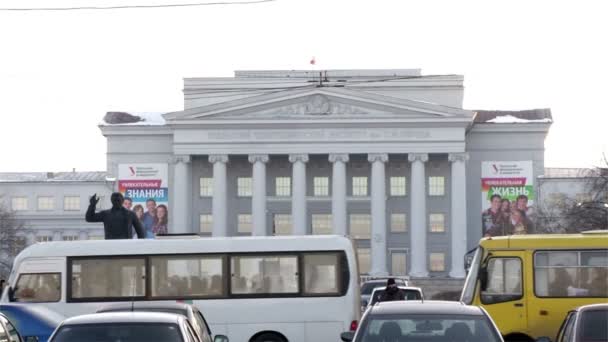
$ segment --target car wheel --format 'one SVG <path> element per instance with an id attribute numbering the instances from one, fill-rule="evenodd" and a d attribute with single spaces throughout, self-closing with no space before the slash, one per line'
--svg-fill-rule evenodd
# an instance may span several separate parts
<path id="1" fill-rule="evenodd" d="M 287 342 L 284 338 L 274 333 L 263 333 L 251 341 L 254 342 Z"/>

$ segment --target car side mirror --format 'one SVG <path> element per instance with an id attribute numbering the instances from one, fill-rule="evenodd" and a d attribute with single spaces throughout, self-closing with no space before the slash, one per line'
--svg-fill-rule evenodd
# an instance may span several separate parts
<path id="1" fill-rule="evenodd" d="M 214 342 L 229 342 L 229 340 L 227 336 L 223 335 L 215 335 L 214 338 Z"/>
<path id="2" fill-rule="evenodd" d="M 39 338 L 36 336 L 28 336 L 26 337 L 24 342 L 39 342 Z"/>
<path id="3" fill-rule="evenodd" d="M 347 342 L 351 342 L 354 338 L 355 332 L 351 331 L 346 331 L 348 332 L 342 332 L 340 336 L 342 341 Z"/>
<path id="4" fill-rule="evenodd" d="M 546 336 L 542 336 L 535 340 L 537 342 L 551 342 L 551 339 L 550 338 Z"/>
<path id="5" fill-rule="evenodd" d="M 16 288 L 10 287 L 9 285 L 7 292 L 8 292 L 8 296 L 9 302 L 14 302 L 16 301 L 15 296 Z"/>

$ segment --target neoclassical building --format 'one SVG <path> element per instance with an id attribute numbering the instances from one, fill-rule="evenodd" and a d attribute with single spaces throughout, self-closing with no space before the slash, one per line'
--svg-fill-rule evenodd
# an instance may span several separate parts
<path id="1" fill-rule="evenodd" d="M 99 126 L 107 141 L 107 173 L 119 183 L 131 165 L 166 165 L 170 233 L 199 233 L 204 236 L 339 234 L 351 236 L 357 245 L 361 271 L 372 275 L 395 274 L 416 277 L 464 277 L 463 256 L 481 237 L 481 166 L 484 161 L 531 161 L 533 177 L 543 174 L 544 140 L 551 122 L 550 111 L 545 109 L 516 112 L 467 110 L 462 108 L 464 92 L 462 75 L 422 75 L 419 69 L 401 70 L 330 70 L 321 72 L 299 71 L 238 71 L 231 78 L 189 78 L 184 81 L 184 110 L 161 115 L 141 114 L 142 121 L 129 123 L 107 119 Z"/>

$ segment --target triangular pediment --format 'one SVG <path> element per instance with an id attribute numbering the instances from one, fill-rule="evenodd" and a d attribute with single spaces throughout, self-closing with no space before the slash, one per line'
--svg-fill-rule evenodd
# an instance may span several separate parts
<path id="1" fill-rule="evenodd" d="M 423 102 L 398 98 L 342 88 L 315 88 L 293 89 L 261 95 L 165 114 L 165 118 L 169 123 L 178 124 L 183 123 L 202 122 L 210 120 L 248 120 L 299 119 L 356 119 L 360 118 L 373 119 L 427 119 L 456 118 L 469 119 L 473 117 L 473 113 L 465 110 Z"/>

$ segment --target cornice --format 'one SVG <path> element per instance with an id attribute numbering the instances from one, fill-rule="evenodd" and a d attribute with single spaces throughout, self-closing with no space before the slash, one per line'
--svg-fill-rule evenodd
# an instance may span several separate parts
<path id="1" fill-rule="evenodd" d="M 489 133 L 503 133 L 526 132 L 531 132 L 548 133 L 552 123 L 498 123 L 500 124 L 492 123 L 474 123 L 470 131 L 474 133 L 478 132 Z"/>

